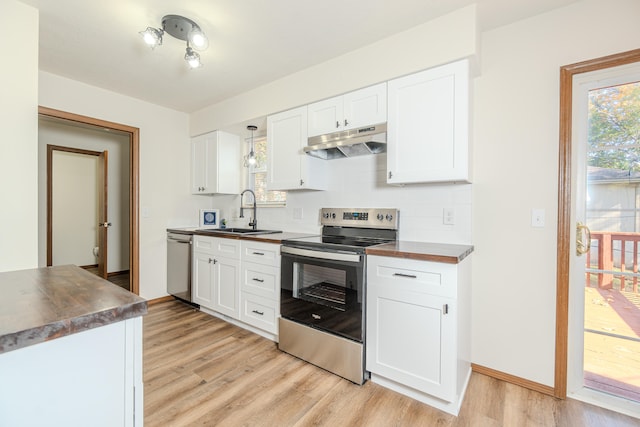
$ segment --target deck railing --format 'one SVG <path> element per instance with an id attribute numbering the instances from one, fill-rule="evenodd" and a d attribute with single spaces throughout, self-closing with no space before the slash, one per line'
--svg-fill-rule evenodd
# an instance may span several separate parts
<path id="1" fill-rule="evenodd" d="M 591 286 L 592 275 L 597 275 L 597 284 L 599 288 L 604 289 L 616 288 L 623 291 L 632 291 L 638 294 L 638 261 L 639 257 L 638 250 L 638 244 L 640 240 L 640 233 L 630 232 L 607 232 L 591 231 L 591 249 L 586 255 L 586 285 Z"/>

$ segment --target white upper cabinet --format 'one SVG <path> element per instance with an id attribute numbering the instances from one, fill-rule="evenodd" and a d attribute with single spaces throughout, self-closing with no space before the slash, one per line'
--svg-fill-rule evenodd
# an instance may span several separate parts
<path id="1" fill-rule="evenodd" d="M 239 136 L 220 131 L 216 131 L 193 138 L 191 142 L 191 190 L 193 194 L 238 194 L 240 190 L 240 143 Z"/>
<path id="2" fill-rule="evenodd" d="M 394 184 L 438 182 L 470 182 L 469 99 L 469 65 L 466 59 L 393 80 L 388 82 L 388 104 L 387 183 Z"/>
<path id="3" fill-rule="evenodd" d="M 305 189 L 326 190 L 326 175 L 322 168 L 322 160 L 309 156 L 302 151 L 303 147 L 307 145 L 307 106 L 297 108 L 272 115 L 267 117 L 267 149 L 268 153 L 267 186 L 268 190 L 288 190 Z"/>
<path id="4" fill-rule="evenodd" d="M 314 136 L 386 122 L 387 118 L 387 82 L 314 103 L 308 106 L 308 136 Z"/>

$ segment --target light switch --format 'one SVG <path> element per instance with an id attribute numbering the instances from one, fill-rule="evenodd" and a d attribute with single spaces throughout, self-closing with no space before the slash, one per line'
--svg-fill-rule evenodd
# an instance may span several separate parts
<path id="1" fill-rule="evenodd" d="M 545 209 L 535 208 L 533 209 L 532 210 L 531 219 L 531 223 L 532 227 L 544 227 L 545 225 Z"/>

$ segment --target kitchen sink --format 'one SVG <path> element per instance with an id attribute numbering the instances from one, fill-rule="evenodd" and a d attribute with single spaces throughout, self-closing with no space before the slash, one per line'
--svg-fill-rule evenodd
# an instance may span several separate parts
<path id="1" fill-rule="evenodd" d="M 225 234 L 248 235 L 254 235 L 269 234 L 282 233 L 278 230 L 266 230 L 247 228 L 227 228 L 223 229 L 199 229 L 195 231 L 216 234 Z"/>

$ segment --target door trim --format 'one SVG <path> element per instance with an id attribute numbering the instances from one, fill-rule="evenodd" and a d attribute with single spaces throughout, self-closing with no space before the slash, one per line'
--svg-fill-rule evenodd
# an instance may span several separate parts
<path id="1" fill-rule="evenodd" d="M 567 390 L 567 370 L 569 321 L 569 297 L 570 245 L 572 236 L 571 223 L 571 185 L 572 125 L 573 79 L 574 75 L 640 62 L 640 49 L 628 51 L 560 67 L 559 153 L 558 199 L 557 270 L 556 311 L 556 338 L 555 361 L 554 396 L 562 399 L 566 398 Z"/>
<path id="2" fill-rule="evenodd" d="M 130 161 L 129 166 L 130 190 L 129 233 L 130 251 L 129 260 L 130 272 L 131 292 L 135 294 L 139 295 L 139 188 L 139 136 L 140 132 L 139 128 L 63 111 L 41 106 L 38 106 L 38 114 L 40 115 L 76 123 L 92 127 L 96 127 L 124 132 L 129 134 Z"/>

